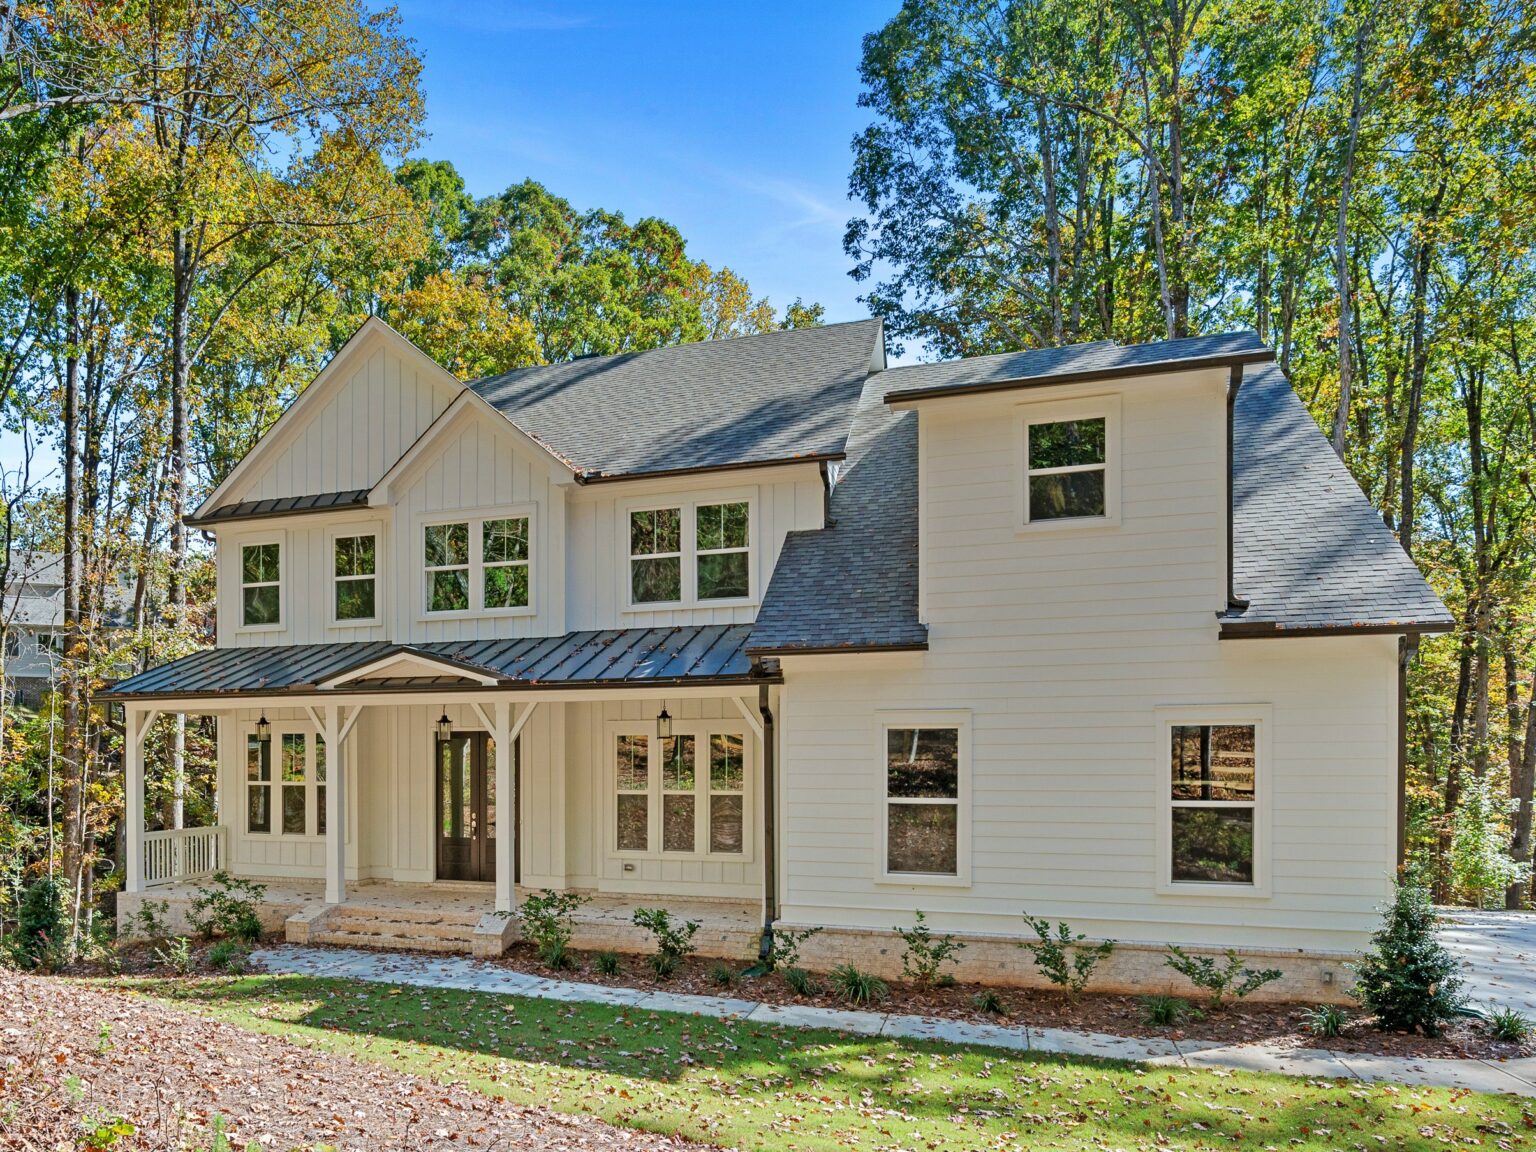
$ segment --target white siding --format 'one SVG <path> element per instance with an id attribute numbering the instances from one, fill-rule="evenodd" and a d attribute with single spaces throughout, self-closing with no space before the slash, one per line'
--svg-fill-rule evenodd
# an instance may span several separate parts
<path id="1" fill-rule="evenodd" d="M 1123 393 L 1122 464 L 1123 523 L 1117 528 L 1018 532 L 1013 487 L 1019 480 L 1014 412 L 999 401 L 950 413 L 923 412 L 925 593 L 931 650 L 906 669 L 859 668 L 850 657 L 821 672 L 814 656 L 790 662 L 782 709 L 783 915 L 789 920 L 886 928 L 897 911 L 923 908 L 946 930 L 1020 933 L 1020 911 L 1070 920 L 1079 931 L 1125 940 L 1328 948 L 1356 948 L 1372 924 L 1394 863 L 1395 641 L 1392 637 L 1220 642 L 1213 613 L 1223 598 L 1224 432 L 1220 392 L 1185 381 L 1182 388 L 1140 382 Z M 1157 894 L 1157 837 L 1169 774 L 1154 708 L 1225 703 L 1268 705 L 1272 709 L 1271 764 L 1271 896 Z M 884 771 L 876 738 L 877 711 L 962 708 L 971 712 L 971 883 L 966 887 L 877 882 Z"/>

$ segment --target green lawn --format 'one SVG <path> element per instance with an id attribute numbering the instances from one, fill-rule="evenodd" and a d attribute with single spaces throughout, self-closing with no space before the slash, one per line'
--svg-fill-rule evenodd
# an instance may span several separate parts
<path id="1" fill-rule="evenodd" d="M 654 1012 L 329 979 L 263 976 L 209 981 L 121 980 L 117 984 L 260 1031 L 525 1103 L 599 1116 L 614 1123 L 751 1149 L 1208 1148 L 1253 1149 L 1536 1148 L 1536 1102 L 1443 1090 L 1296 1080 L 1275 1076 L 1138 1067 L 1121 1063 L 761 1026 Z"/>

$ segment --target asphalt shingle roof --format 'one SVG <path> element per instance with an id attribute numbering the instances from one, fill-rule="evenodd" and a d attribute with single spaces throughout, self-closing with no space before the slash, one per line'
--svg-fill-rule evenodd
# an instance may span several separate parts
<path id="1" fill-rule="evenodd" d="M 854 409 L 871 366 L 884 363 L 880 321 L 864 321 L 710 341 L 518 370 L 472 382 L 470 386 L 525 432 L 590 478 L 635 475 L 803 458 L 836 457 L 843 453 Z"/>
<path id="2" fill-rule="evenodd" d="M 1277 365 L 1247 368 L 1237 404 L 1234 434 L 1234 514 L 1235 585 L 1237 593 L 1251 601 L 1247 609 L 1222 618 L 1248 628 L 1325 629 L 1402 626 L 1426 631 L 1451 627 L 1452 618 L 1341 463 Z"/>
<path id="3" fill-rule="evenodd" d="M 218 697 L 223 695 L 314 691 L 320 682 L 371 662 L 396 655 L 423 654 L 497 676 L 502 686 L 521 688 L 587 686 L 607 687 L 733 683 L 753 681 L 750 659 L 744 649 L 751 625 L 711 625 L 574 632 L 547 638 L 454 641 L 406 645 L 383 641 L 204 650 L 128 678 L 109 691 L 110 696 Z M 447 675 L 368 679 L 355 686 L 378 690 L 452 686 L 457 678 Z"/>
<path id="4" fill-rule="evenodd" d="M 1196 367 L 1204 363 L 1248 362 L 1272 358 L 1272 352 L 1253 332 L 1238 332 L 1130 345 L 1103 341 L 894 368 L 885 373 L 885 396 L 891 400 L 911 399 L 923 395 L 1013 386 L 1019 383 L 1055 383 L 1069 377 L 1103 377 L 1171 371 Z"/>

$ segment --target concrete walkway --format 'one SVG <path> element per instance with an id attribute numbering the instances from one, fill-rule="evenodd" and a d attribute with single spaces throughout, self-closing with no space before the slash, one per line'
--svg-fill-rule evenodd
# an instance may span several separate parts
<path id="1" fill-rule="evenodd" d="M 1469 996 L 1473 1005 L 1479 1007 L 1510 1007 L 1536 1020 L 1536 913 L 1441 908 L 1442 924 L 1440 937 L 1462 961 Z"/>
<path id="2" fill-rule="evenodd" d="M 617 1005 L 647 1010 L 740 1019 L 786 1027 L 821 1028 L 857 1034 L 911 1038 L 1025 1051 L 1128 1060 L 1157 1065 L 1232 1068 L 1326 1079 L 1351 1079 L 1452 1087 L 1536 1097 L 1536 1058 L 1502 1062 L 1372 1056 L 1260 1044 L 1234 1045 L 1186 1040 L 1128 1038 L 1090 1032 L 974 1023 L 891 1013 L 773 1005 L 737 998 L 653 992 L 537 977 L 468 958 L 286 946 L 254 952 L 252 961 L 273 973 L 331 977 L 577 1002 Z"/>

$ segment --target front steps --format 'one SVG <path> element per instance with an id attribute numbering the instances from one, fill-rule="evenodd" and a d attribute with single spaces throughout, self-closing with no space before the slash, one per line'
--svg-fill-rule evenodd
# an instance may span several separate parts
<path id="1" fill-rule="evenodd" d="M 477 952 L 477 936 L 483 917 L 480 913 L 470 912 L 345 904 L 311 909 L 287 919 L 284 932 L 291 943 L 312 943 L 377 949 L 469 954 Z"/>

